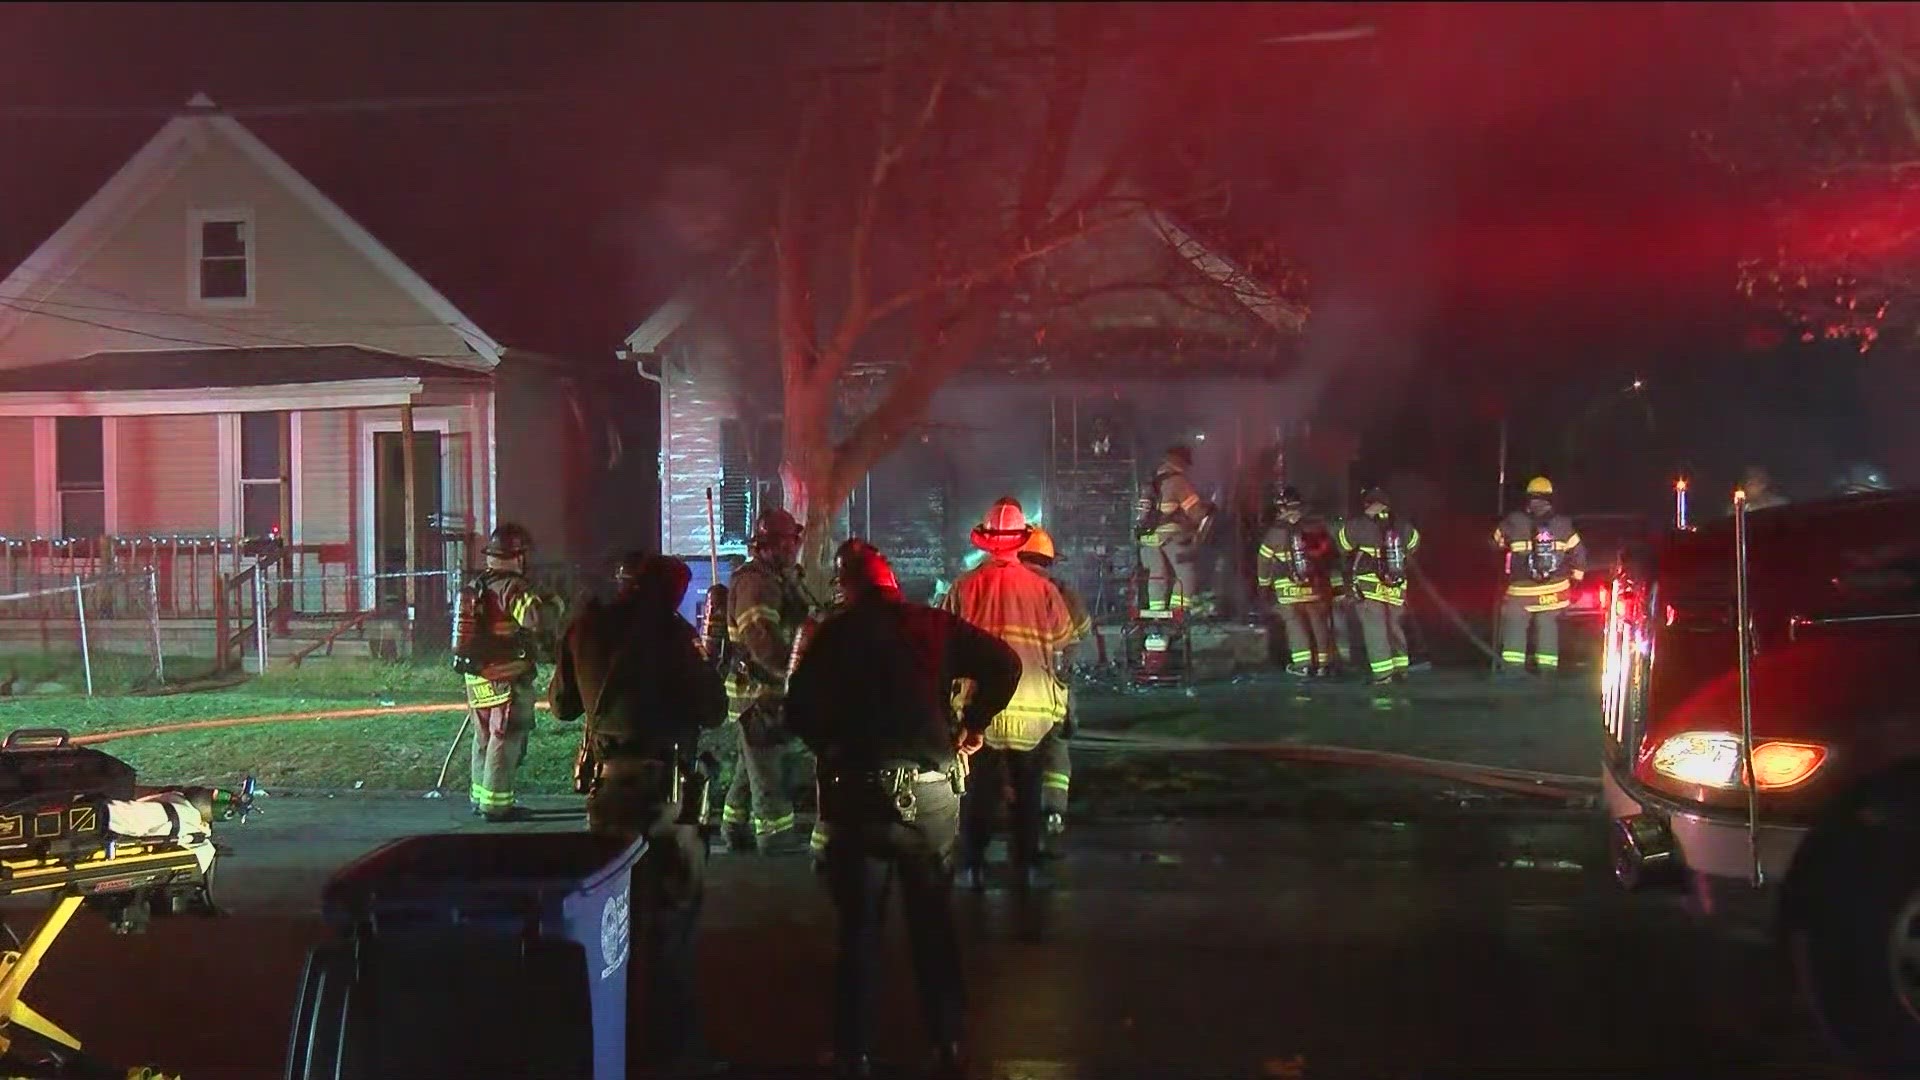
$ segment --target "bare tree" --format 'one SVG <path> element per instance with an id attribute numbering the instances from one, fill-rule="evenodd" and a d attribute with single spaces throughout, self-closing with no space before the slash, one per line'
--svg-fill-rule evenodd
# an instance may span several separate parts
<path id="1" fill-rule="evenodd" d="M 1100 107 L 1089 89 L 1127 53 L 1103 5 L 898 5 L 856 9 L 847 60 L 813 76 L 779 194 L 772 241 L 777 271 L 777 322 L 784 417 L 783 475 L 790 505 L 801 515 L 842 504 L 855 483 L 922 419 L 936 391 L 1023 311 L 1049 310 L 1105 292 L 1161 288 L 1165 282 L 1099 280 L 1042 266 L 1049 256 L 1158 210 L 1192 213 L 1222 192 L 1184 192 L 1177 208 L 1147 197 L 1129 179 L 1131 158 L 1161 129 L 1158 117 L 1126 110 L 1125 123 L 1099 130 Z M 849 375 L 884 370 L 882 387 L 848 408 Z M 830 530 L 810 528 L 808 562 L 819 564 Z M 1253 288 L 1228 268 L 1214 267 L 1206 274 Z"/>
<path id="2" fill-rule="evenodd" d="M 1909 346 L 1920 327 L 1920 90 L 1920 19 L 1908 5 L 1849 5 L 1781 5 L 1765 9 L 1767 21 L 1733 57 L 1734 67 L 1719 118 L 1694 134 L 1705 156 L 1728 172 L 1741 198 L 1759 200 L 1764 228 L 1742 229 L 1738 289 L 1744 296 L 1774 306 L 1807 339 L 1852 339 L 1864 353 L 1890 334 Z"/>

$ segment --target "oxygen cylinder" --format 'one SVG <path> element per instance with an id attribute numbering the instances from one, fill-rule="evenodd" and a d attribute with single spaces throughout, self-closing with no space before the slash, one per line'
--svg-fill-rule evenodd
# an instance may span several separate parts
<path id="1" fill-rule="evenodd" d="M 456 590 L 451 623 L 450 650 L 455 670 L 463 673 L 477 669 L 480 642 L 483 631 L 481 626 L 483 595 L 476 578 Z"/>
<path id="2" fill-rule="evenodd" d="M 1536 530 L 1531 542 L 1528 554 L 1528 567 L 1530 575 L 1534 581 L 1545 581 L 1554 577 L 1559 568 L 1559 553 L 1550 527 L 1543 525 Z"/>
<path id="3" fill-rule="evenodd" d="M 786 686 L 790 688 L 792 678 L 801 660 L 802 655 L 818 627 L 818 621 L 812 617 L 808 617 L 798 626 L 793 639 L 786 674 Z"/>
<path id="4" fill-rule="evenodd" d="M 1380 579 L 1383 583 L 1392 586 L 1403 585 L 1406 580 L 1406 555 L 1404 539 L 1396 524 L 1388 523 L 1383 526 L 1382 534 Z"/>
<path id="5" fill-rule="evenodd" d="M 725 584 L 714 582 L 706 591 L 705 608 L 702 615 L 701 644 L 703 655 L 708 662 L 718 665 L 724 659 L 727 643 L 729 592 Z"/>
<path id="6" fill-rule="evenodd" d="M 1305 584 L 1310 580 L 1311 569 L 1303 533 L 1296 529 L 1291 533 L 1288 557 L 1290 575 L 1297 584 Z"/>

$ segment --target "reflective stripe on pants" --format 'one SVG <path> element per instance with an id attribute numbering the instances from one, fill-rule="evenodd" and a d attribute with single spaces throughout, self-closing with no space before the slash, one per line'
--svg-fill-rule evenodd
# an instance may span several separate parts
<path id="1" fill-rule="evenodd" d="M 1061 729 L 1056 727 L 1033 752 L 1041 757 L 1041 800 L 1045 812 L 1064 815 L 1068 808 L 1071 783 L 1071 765 L 1068 739 L 1062 738 Z"/>
<path id="2" fill-rule="evenodd" d="M 1408 670 L 1410 665 L 1404 628 L 1404 606 L 1364 599 L 1359 602 L 1359 614 L 1371 677 L 1377 679 Z"/>
<path id="3" fill-rule="evenodd" d="M 534 718 L 534 699 L 530 688 L 516 688 L 504 702 L 472 709 L 473 737 L 470 760 L 470 802 L 482 812 L 497 812 L 515 805 L 515 779 L 525 753 Z"/>
<path id="4" fill-rule="evenodd" d="M 1529 630 L 1532 637 L 1532 653 L 1537 667 L 1543 671 L 1556 670 L 1559 665 L 1558 640 L 1559 610 L 1529 611 L 1529 606 L 1537 598 L 1521 596 L 1508 596 L 1502 604 L 1502 664 L 1517 669 L 1525 669 L 1529 650 Z"/>

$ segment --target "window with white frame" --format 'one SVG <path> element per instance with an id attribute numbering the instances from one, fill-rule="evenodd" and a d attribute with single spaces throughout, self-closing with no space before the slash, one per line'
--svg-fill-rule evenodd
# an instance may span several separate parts
<path id="1" fill-rule="evenodd" d="M 246 215 L 235 213 L 226 214 L 202 213 L 194 217 L 195 264 L 194 271 L 195 296 L 202 301 L 246 302 L 252 300 L 252 226 Z"/>
<path id="2" fill-rule="evenodd" d="M 70 539 L 99 537 L 106 533 L 106 493 L 104 428 L 102 418 L 95 416 L 63 416 L 55 418 L 55 484 L 58 535 Z"/>
<path id="3" fill-rule="evenodd" d="M 240 414 L 239 479 L 242 536 L 261 539 L 277 531 L 284 535 L 289 531 L 283 516 L 290 489 L 287 456 L 288 414 L 283 412 L 250 412 Z"/>

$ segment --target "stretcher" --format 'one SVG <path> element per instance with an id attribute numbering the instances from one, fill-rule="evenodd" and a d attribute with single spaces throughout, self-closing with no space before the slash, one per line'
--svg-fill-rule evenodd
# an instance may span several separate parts
<path id="1" fill-rule="evenodd" d="M 0 807 L 0 901 L 50 897 L 53 902 L 13 950 L 0 952 L 0 1077 L 71 1075 L 67 1067 L 81 1061 L 81 1040 L 22 1000 L 24 990 L 55 942 L 84 905 L 101 910 L 116 933 L 141 932 L 155 914 L 217 914 L 210 887 L 216 852 L 212 839 L 213 821 L 251 813 L 254 788 L 250 778 L 237 793 L 201 788 L 130 791 L 131 770 L 103 782 L 94 758 L 121 765 L 98 752 L 70 746 L 63 731 L 12 732 L 0 747 L 0 766 L 14 782 Z M 128 1070 L 125 1075 L 159 1076 L 147 1070 Z"/>

